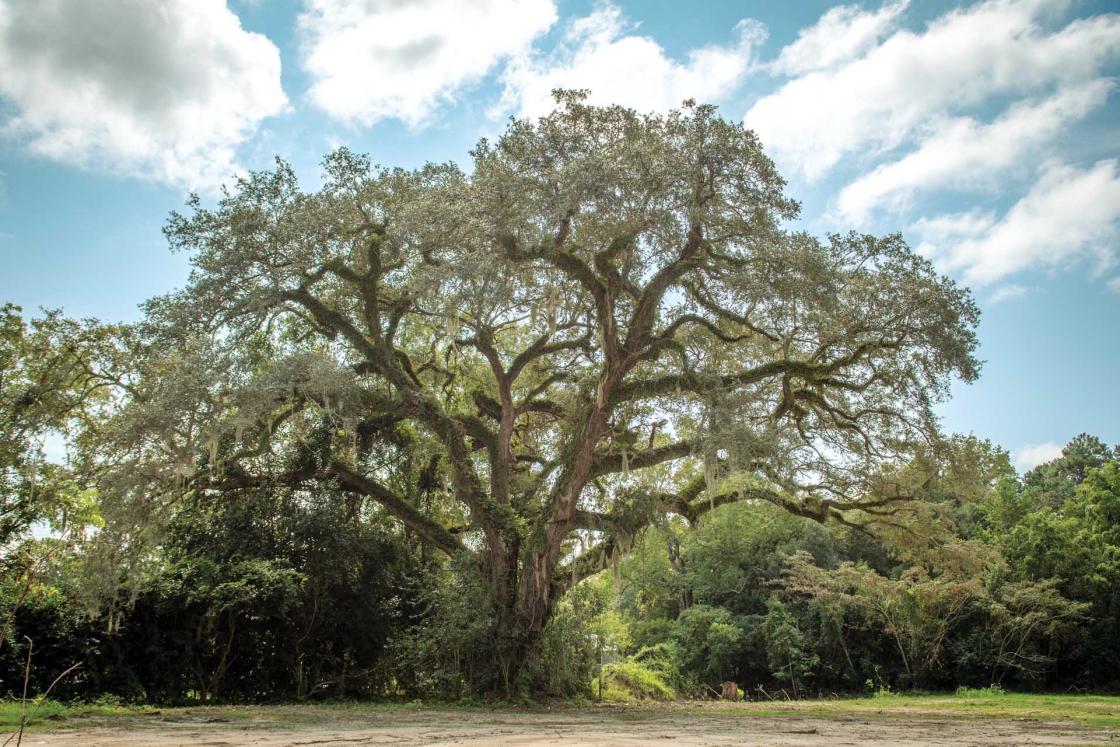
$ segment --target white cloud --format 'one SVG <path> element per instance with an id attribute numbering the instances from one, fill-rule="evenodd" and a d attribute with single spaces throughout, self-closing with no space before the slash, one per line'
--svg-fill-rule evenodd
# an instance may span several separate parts
<path id="1" fill-rule="evenodd" d="M 1106 284 L 1109 290 L 1115 292 L 1120 293 L 1120 276 L 1116 276 L 1118 277 L 1111 278 Z"/>
<path id="2" fill-rule="evenodd" d="M 1120 54 L 1120 15 L 1102 15 L 1073 21 L 1054 31 L 1044 27 L 1068 6 L 1067 0 L 990 0 L 940 16 L 920 32 L 899 30 L 858 57 L 826 69 L 812 71 L 788 81 L 778 91 L 757 101 L 744 118 L 783 167 L 794 169 L 810 180 L 822 177 L 844 157 L 857 152 L 871 155 L 888 151 L 907 141 L 929 119 L 983 104 L 995 96 L 1013 96 L 1059 89 L 1097 78 L 1103 65 Z"/>
<path id="3" fill-rule="evenodd" d="M 1026 295 L 1027 291 L 1027 287 L 1017 284 L 1009 284 L 997 288 L 992 294 L 989 299 L 990 304 L 995 304 Z"/>
<path id="4" fill-rule="evenodd" d="M 962 271 L 967 282 L 982 286 L 1024 269 L 1055 267 L 1085 259 L 1094 259 L 1099 273 L 1115 263 L 1115 243 L 1120 233 L 1120 177 L 1117 160 L 1104 160 L 1085 170 L 1054 163 L 1047 165 L 1033 187 L 998 220 L 992 214 L 968 213 L 938 216 L 917 221 L 912 228 L 923 240 L 918 251 L 933 258 L 945 271 Z"/>
<path id="5" fill-rule="evenodd" d="M 314 102 L 331 116 L 347 122 L 368 125 L 385 118 L 396 118 L 414 126 L 427 121 L 441 102 L 451 99 L 460 88 L 480 78 L 506 57 L 522 52 L 557 20 L 553 0 L 407 0 L 306 0 L 306 9 L 299 17 L 304 66 L 314 80 L 310 93 Z"/>
<path id="6" fill-rule="evenodd" d="M 898 160 L 881 165 L 847 185 L 840 193 L 837 207 L 842 218 L 860 225 L 866 223 L 874 208 L 907 208 L 915 192 L 936 188 L 968 188 L 999 185 L 997 177 L 1007 170 L 1023 164 L 1027 155 L 1036 155 L 1040 146 L 1061 133 L 1072 123 L 1104 104 L 1113 85 L 1111 80 L 1098 79 L 1065 90 L 1040 102 L 1018 102 L 989 124 L 982 124 L 971 118 L 963 117 L 936 123 L 930 136 L 915 150 Z"/>
<path id="7" fill-rule="evenodd" d="M 1062 456 L 1062 446 L 1054 442 L 1048 442 L 1040 444 L 1027 445 L 1017 450 L 1014 455 L 1014 464 L 1020 473 L 1024 473 L 1039 465 L 1053 460 Z"/>
<path id="8" fill-rule="evenodd" d="M 796 75 L 816 70 L 826 69 L 860 56 L 889 32 L 893 30 L 909 4 L 909 0 L 884 5 L 878 12 L 868 12 L 855 5 L 838 6 L 830 9 L 814 25 L 802 30 L 795 41 L 783 48 L 776 60 L 768 66 L 772 72 L 789 75 Z"/>
<path id="9" fill-rule="evenodd" d="M 223 0 L 121 0 L 110 3 L 94 3 L 83 0 L 39 0 L 32 2 L 0 0 L 0 94 L 14 105 L 15 114 L 2 126 L 6 133 L 25 140 L 29 151 L 55 160 L 124 173 L 191 188 L 211 189 L 234 173 L 236 149 L 266 117 L 279 113 L 287 104 L 280 82 L 280 58 L 277 48 L 263 36 L 245 31 Z"/>
<path id="10" fill-rule="evenodd" d="M 936 255 L 947 244 L 969 238 L 974 238 L 988 232 L 996 222 L 994 214 L 974 210 L 964 213 L 944 214 L 920 219 L 911 226 L 911 230 L 920 236 L 922 240 L 917 249 L 920 254 L 929 257 Z"/>
<path id="11" fill-rule="evenodd" d="M 549 56 L 524 55 L 513 61 L 503 75 L 505 87 L 500 111 L 512 111 L 522 116 L 538 116 L 548 113 L 555 105 L 550 91 L 558 87 L 590 90 L 589 102 L 596 104 L 620 104 L 644 111 L 667 110 L 690 98 L 706 103 L 718 100 L 740 85 L 754 61 L 754 49 L 766 36 L 761 24 L 751 21 L 741 21 L 736 28 L 737 39 L 730 45 L 704 47 L 690 51 L 684 62 L 672 60 L 654 39 L 634 34 L 616 6 L 602 4 L 590 15 L 577 20 L 571 25 L 564 43 Z"/>

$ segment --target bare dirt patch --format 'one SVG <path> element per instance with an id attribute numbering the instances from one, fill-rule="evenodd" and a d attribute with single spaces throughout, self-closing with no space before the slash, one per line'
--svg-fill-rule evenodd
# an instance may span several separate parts
<path id="1" fill-rule="evenodd" d="M 275 707 L 217 711 L 194 709 L 119 721 L 91 722 L 64 730 L 25 734 L 23 744 L 74 747 L 205 745 L 311 746 L 320 747 L 364 745 L 745 745 L 803 747 L 880 744 L 904 747 L 928 747 L 934 745 L 1061 745 L 1120 744 L 1120 730 L 1071 722 L 874 712 L 823 716 L 771 715 L 762 705 L 733 708 L 671 707 L 648 709 L 612 708 L 562 708 L 557 710 L 360 708 Z"/>

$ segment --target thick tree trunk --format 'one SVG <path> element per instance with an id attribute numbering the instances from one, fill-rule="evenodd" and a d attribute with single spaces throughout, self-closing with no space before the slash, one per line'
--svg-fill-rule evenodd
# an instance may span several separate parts
<path id="1" fill-rule="evenodd" d="M 552 615 L 556 600 L 556 572 L 578 503 L 578 498 L 592 471 L 596 445 L 607 430 L 606 417 L 609 394 L 617 385 L 625 371 L 616 367 L 606 373 L 590 406 L 587 421 L 568 469 L 560 481 L 563 489 L 547 520 L 538 525 L 537 531 L 524 544 L 518 540 L 491 543 L 491 560 L 495 569 L 495 591 L 498 614 L 498 654 L 503 686 L 507 696 L 537 695 L 539 691 L 540 659 L 545 627 Z M 499 459 L 500 491 L 493 496 L 498 503 L 508 501 L 509 459 Z M 508 449 L 508 433 L 502 430 L 505 441 L 500 441 L 499 456 Z M 503 413 L 511 412 L 508 394 L 503 393 Z"/>
<path id="2" fill-rule="evenodd" d="M 523 553 L 520 563 L 512 552 L 503 558 L 491 553 L 491 561 L 502 564 L 502 569 L 495 568 L 493 589 L 496 618 L 496 638 L 498 660 L 497 687 L 507 697 L 535 696 L 540 694 L 540 659 L 545 628 L 552 615 L 555 605 L 555 571 L 559 550 L 546 540 L 544 548 Z"/>

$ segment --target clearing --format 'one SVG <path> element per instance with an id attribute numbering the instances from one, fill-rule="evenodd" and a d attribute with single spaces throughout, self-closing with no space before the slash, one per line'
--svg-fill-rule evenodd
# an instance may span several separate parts
<path id="1" fill-rule="evenodd" d="M 651 705 L 623 705 L 494 707 L 411 704 L 341 704 L 143 709 L 100 707 L 65 707 L 49 704 L 23 736 L 23 745 L 94 746 L 121 745 L 264 745 L 485 745 L 631 745 L 672 742 L 685 745 L 739 745 L 830 746 L 873 744 L 908 746 L 949 745 L 1088 745 L 1120 744 L 1120 697 L 999 694 L 988 696 L 895 696 L 860 699 L 748 703 L 683 702 Z M 18 721 L 18 703 L 0 706 L 0 727 L 9 732 Z"/>

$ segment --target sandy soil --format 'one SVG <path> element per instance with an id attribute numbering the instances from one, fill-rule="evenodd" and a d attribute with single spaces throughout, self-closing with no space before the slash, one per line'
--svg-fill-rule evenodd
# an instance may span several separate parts
<path id="1" fill-rule="evenodd" d="M 689 714 L 685 712 L 612 712 L 609 708 L 555 712 L 402 710 L 394 712 L 323 714 L 324 718 L 301 716 L 291 723 L 286 719 L 227 719 L 202 714 L 168 719 L 157 714 L 120 725 L 92 725 L 64 731 L 27 733 L 22 744 L 70 747 L 205 745 L 213 747 L 228 745 L 313 745 L 317 747 L 365 745 L 642 745 L 652 744 L 789 746 L 896 745 L 900 747 L 926 747 L 934 745 L 1059 745 L 1120 744 L 1120 732 L 1071 724 L 1018 720 L 911 717 L 756 717 L 744 711 L 743 715 Z"/>

